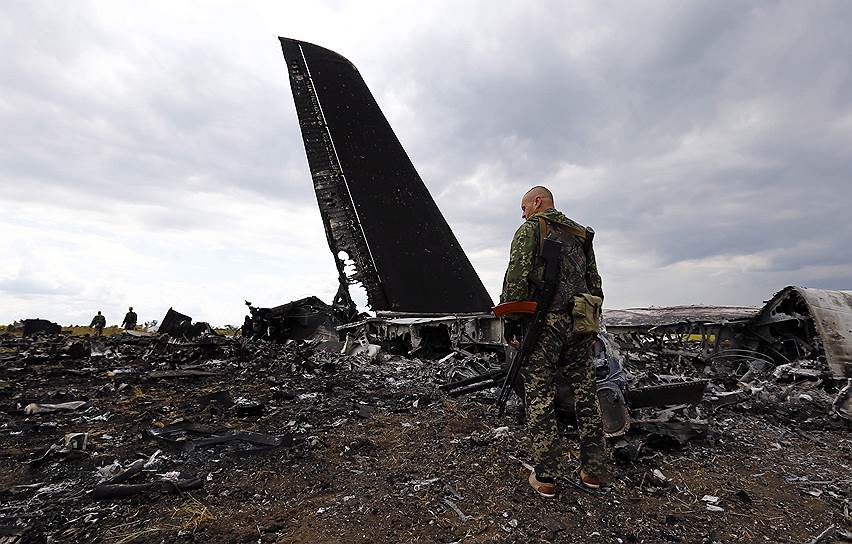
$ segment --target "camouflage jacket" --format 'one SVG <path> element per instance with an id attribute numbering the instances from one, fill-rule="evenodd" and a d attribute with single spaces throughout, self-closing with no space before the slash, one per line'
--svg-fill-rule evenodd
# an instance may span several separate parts
<path id="1" fill-rule="evenodd" d="M 132 327 L 136 325 L 138 318 L 136 313 L 130 310 L 125 316 L 122 325 Z"/>
<path id="2" fill-rule="evenodd" d="M 586 229 L 568 218 L 560 212 L 552 208 L 533 215 L 526 220 L 516 232 L 511 245 L 510 258 L 504 280 L 501 302 L 517 300 L 530 300 L 535 298 L 537 286 L 542 283 L 544 264 L 538 257 L 540 238 L 539 216 L 544 218 L 547 224 L 547 236 L 553 237 L 562 242 L 562 263 L 559 281 L 551 308 L 553 310 L 567 310 L 575 296 L 584 292 L 603 298 L 602 283 L 597 268 L 593 249 L 580 234 Z"/>

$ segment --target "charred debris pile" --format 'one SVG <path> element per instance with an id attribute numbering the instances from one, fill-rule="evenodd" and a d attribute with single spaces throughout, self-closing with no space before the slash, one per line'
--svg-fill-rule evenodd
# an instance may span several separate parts
<path id="1" fill-rule="evenodd" d="M 401 357 L 373 366 L 375 353 L 350 345 L 351 355 L 341 353 L 342 345 L 321 336 L 332 329 L 315 328 L 306 338 L 269 340 L 247 336 L 225 337 L 171 309 L 158 333 L 129 332 L 102 338 L 43 332 L 24 337 L 10 333 L 0 336 L 0 402 L 4 415 L 0 430 L 0 542 L 31 542 L 136 541 L 134 535 L 143 535 L 151 519 L 122 523 L 134 505 L 173 495 L 184 502 L 190 493 L 205 493 L 224 472 L 236 466 L 252 467 L 260 457 L 283 470 L 321 445 L 323 432 L 342 425 L 349 419 L 367 419 L 377 410 L 396 411 L 431 402 L 429 383 L 438 379 L 439 370 Z M 175 534 L 189 527 L 186 519 L 166 525 Z M 190 508 L 186 517 L 191 523 L 195 519 Z"/>
<path id="2" fill-rule="evenodd" d="M 789 287 L 776 294 L 763 308 L 685 306 L 604 311 L 604 329 L 595 345 L 599 392 L 609 436 L 620 436 L 641 420 L 642 409 L 663 409 L 665 417 L 701 411 L 712 412 L 726 406 L 761 411 L 811 425 L 846 425 L 852 412 L 852 363 L 848 362 L 852 344 L 852 293 Z M 311 297 L 270 309 L 251 307 L 242 335 L 274 341 L 312 341 L 323 351 L 366 355 L 372 359 L 393 356 L 432 359 L 435 366 L 448 369 L 447 382 L 438 384 L 442 392 L 454 398 L 484 392 L 476 398 L 487 402 L 504 377 L 505 361 L 511 350 L 506 347 L 501 320 L 487 314 L 454 314 L 446 315 L 379 312 L 377 316 L 357 315 L 347 323 L 344 310 Z M 570 413 L 570 398 L 559 405 Z"/>
<path id="3" fill-rule="evenodd" d="M 128 333 L 103 338 L 77 337 L 42 331 L 25 337 L 10 333 L 0 337 L 0 392 L 5 418 L 1 426 L 0 526 L 5 533 L 25 541 L 67 542 L 126 538 L 145 530 L 145 521 L 122 522 L 131 511 L 152 510 L 162 501 L 188 510 L 161 531 L 187 536 L 206 519 L 191 506 L 221 485 L 229 470 L 255 472 L 260 464 L 283 472 L 311 461 L 329 446 L 330 436 L 383 417 L 414 417 L 450 425 L 458 410 L 466 411 L 489 431 L 477 431 L 475 443 L 455 441 L 457 448 L 474 454 L 488 442 L 506 439 L 507 455 L 516 460 L 523 443 L 523 425 L 513 416 L 497 422 L 491 407 L 506 360 L 500 320 L 484 314 L 434 316 L 382 315 L 345 321 L 345 314 L 313 297 L 270 309 L 251 307 L 243 332 L 225 337 L 171 309 L 163 323 L 168 333 Z M 605 317 L 607 329 L 596 342 L 600 400 L 614 458 L 624 466 L 623 492 L 641 495 L 649 485 L 636 479 L 650 460 L 690 452 L 706 457 L 725 450 L 717 442 L 753 416 L 800 433 L 849 430 L 849 377 L 838 375 L 832 354 L 840 349 L 824 337 L 826 325 L 806 303 L 808 291 L 788 287 L 761 309 L 692 307 L 611 311 Z M 828 477 L 823 484 L 808 487 L 839 511 L 849 506 L 848 485 Z M 566 434 L 572 434 L 570 399 L 558 399 Z M 443 493 L 438 504 L 453 517 L 461 501 Z M 649 473 L 660 488 L 671 485 L 665 470 Z M 709 512 L 723 505 L 700 503 Z M 514 415 L 521 416 L 523 407 L 516 401 Z"/>

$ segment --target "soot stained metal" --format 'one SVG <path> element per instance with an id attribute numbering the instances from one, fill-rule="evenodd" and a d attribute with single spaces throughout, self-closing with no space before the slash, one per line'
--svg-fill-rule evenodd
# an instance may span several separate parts
<path id="1" fill-rule="evenodd" d="M 804 358 L 824 358 L 834 376 L 841 378 L 852 378 L 852 291 L 842 291 L 788 286 L 777 293 L 749 324 L 749 347 L 765 353 L 781 362 L 793 361 Z"/>
<path id="2" fill-rule="evenodd" d="M 335 257 L 341 286 L 334 304 L 353 306 L 346 285 L 359 283 L 364 286 L 372 310 L 420 313 L 468 313 L 489 311 L 492 300 L 358 71 L 352 63 L 335 52 L 302 41 L 280 38 L 312 178 L 329 246 Z"/>

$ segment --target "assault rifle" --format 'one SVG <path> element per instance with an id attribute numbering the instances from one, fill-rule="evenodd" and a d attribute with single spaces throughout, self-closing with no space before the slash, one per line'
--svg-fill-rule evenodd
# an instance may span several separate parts
<path id="1" fill-rule="evenodd" d="M 498 318 L 512 313 L 535 313 L 532 322 L 528 326 L 521 345 L 514 355 L 506 373 L 497 401 L 498 414 L 501 418 L 505 411 L 506 404 L 511 395 L 513 388 L 519 387 L 518 378 L 521 369 L 527 362 L 538 342 L 539 336 L 545 325 L 545 319 L 553 298 L 559 278 L 561 265 L 561 253 L 562 243 L 554 239 L 544 238 L 539 255 L 545 263 L 543 283 L 537 294 L 536 301 L 508 302 L 497 306 L 492 310 Z"/>

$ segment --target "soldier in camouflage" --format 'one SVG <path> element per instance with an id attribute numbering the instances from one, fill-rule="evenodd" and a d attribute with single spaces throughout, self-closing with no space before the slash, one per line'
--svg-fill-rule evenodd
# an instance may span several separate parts
<path id="1" fill-rule="evenodd" d="M 105 316 L 102 315 L 101 311 L 98 311 L 96 317 L 95 315 L 89 327 L 95 328 L 95 336 L 98 337 L 102 336 L 103 330 L 106 324 Z"/>
<path id="2" fill-rule="evenodd" d="M 559 446 L 554 403 L 557 385 L 564 384 L 573 390 L 580 441 L 580 479 L 585 486 L 594 488 L 606 484 L 609 478 L 599 403 L 596 392 L 596 381 L 592 350 L 595 334 L 578 334 L 573 331 L 572 307 L 575 296 L 587 293 L 603 299 L 602 285 L 591 243 L 591 229 L 584 228 L 555 209 L 552 192 L 541 186 L 529 190 L 521 200 L 522 215 L 525 221 L 514 235 L 500 302 L 535 299 L 537 289 L 541 288 L 545 265 L 538 257 L 542 236 L 555 238 L 562 243 L 562 258 L 559 282 L 546 318 L 546 324 L 523 372 L 527 423 L 531 439 L 532 455 L 536 465 L 529 478 L 530 484 L 543 496 L 555 496 L 556 477 L 566 476 L 564 452 Z"/>
<path id="3" fill-rule="evenodd" d="M 122 323 L 122 326 L 124 326 L 125 330 L 134 330 L 136 326 L 138 317 L 136 313 L 134 312 L 132 307 L 129 307 L 129 311 L 126 314 Z"/>

